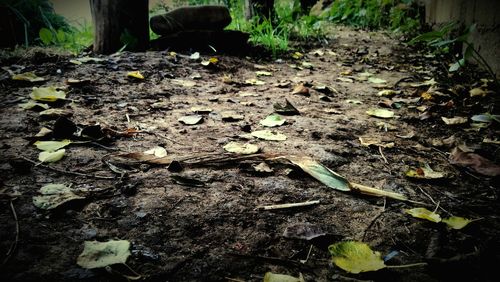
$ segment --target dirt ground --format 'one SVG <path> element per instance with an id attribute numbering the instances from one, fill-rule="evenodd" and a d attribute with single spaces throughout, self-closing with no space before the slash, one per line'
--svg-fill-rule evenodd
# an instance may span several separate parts
<path id="1" fill-rule="evenodd" d="M 447 76 L 447 61 L 408 47 L 385 34 L 339 28 L 334 37 L 322 46 L 302 50 L 303 58 L 266 59 L 254 54 L 247 57 L 202 54 L 199 60 L 189 58 L 192 52 L 180 52 L 174 57 L 169 52 L 123 53 L 111 57 L 98 56 L 105 61 L 76 65 L 70 62 L 71 57 L 34 53 L 2 59 L 2 66 L 12 70 L 32 71 L 49 80 L 39 83 L 13 82 L 4 70 L 1 77 L 0 164 L 0 251 L 3 263 L 0 275 L 2 281 L 123 281 L 134 273 L 121 264 L 107 269 L 85 269 L 75 264 L 85 241 L 129 240 L 131 244 L 127 265 L 147 281 L 261 281 L 267 271 L 297 276 L 301 273 L 306 281 L 480 281 L 495 281 L 500 260 L 498 178 L 483 175 L 472 169 L 450 164 L 449 154 L 456 145 L 470 149 L 494 162 L 500 162 L 499 145 L 482 141 L 498 138 L 498 124 L 494 121 L 488 128 L 475 129 L 469 119 L 464 124 L 446 125 L 440 117 L 471 116 L 488 112 L 495 113 L 495 93 L 471 97 L 468 90 L 481 86 L 484 75 L 472 67 L 462 76 Z M 81 128 L 99 124 L 107 140 L 69 144 L 61 161 L 38 165 L 39 150 L 33 144 L 33 137 L 42 127 L 53 128 L 57 117 L 40 117 L 37 111 L 20 109 L 19 104 L 28 99 L 33 87 L 56 85 L 66 89 L 69 98 L 52 106 L 69 111 L 68 119 Z M 309 156 L 353 182 L 399 193 L 420 204 L 336 191 L 315 180 L 290 163 L 266 160 L 272 172 L 259 172 L 254 168 L 262 159 L 231 159 L 222 147 L 231 141 L 246 142 L 258 145 L 262 153 Z M 418 265 L 411 267 L 392 267 L 360 274 L 351 274 L 334 265 L 328 250 L 330 244 L 350 240 L 365 242 L 384 256 L 391 254 L 386 266 Z M 270 141 L 249 137 L 248 132 L 265 129 L 259 122 L 274 111 L 274 103 L 285 104 L 285 98 L 299 110 L 300 115 L 284 116 L 286 124 L 270 129 L 286 135 L 286 141 Z M 52 211 L 34 207 L 33 200 L 42 186 L 51 183 L 65 183 L 86 199 L 68 202 Z M 185 169 L 116 158 L 117 153 L 142 152 L 157 146 L 164 147 L 172 159 L 181 161 Z M 404 210 L 423 206 L 445 218 L 453 215 L 475 220 L 462 229 L 456 231 L 446 225 L 412 217 Z M 446 175 L 438 179 L 412 179 L 404 174 L 425 164 Z M 177 120 L 183 116 L 193 114 L 192 107 L 210 108 L 211 112 L 201 112 L 202 123 L 187 126 Z M 382 119 L 367 115 L 367 109 L 383 108 L 383 104 L 393 106 L 394 118 Z M 310 201 L 321 202 L 307 207 L 264 210 L 260 206 Z M 377 96 L 381 88 L 401 91 L 391 98 Z M 368 146 L 361 144 L 359 137 L 379 137 L 377 144 Z M 142 80 L 127 79 L 127 72 L 138 70 L 146 77 Z M 200 62 L 214 56 L 219 60 L 214 66 L 205 67 Z M 69 86 L 64 83 L 69 78 L 91 81 Z M 300 238 L 301 230 L 313 231 L 315 239 Z M 298 84 L 303 84 L 310 92 L 293 94 Z M 257 76 L 255 71 L 269 71 L 273 76 Z M 387 80 L 382 87 L 369 78 Z M 263 81 L 263 85 L 252 85 L 251 78 Z M 438 83 L 430 88 L 428 81 L 433 78 Z"/>

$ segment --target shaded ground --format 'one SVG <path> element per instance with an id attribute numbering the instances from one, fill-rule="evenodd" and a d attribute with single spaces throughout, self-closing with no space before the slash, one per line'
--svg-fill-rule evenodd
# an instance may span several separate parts
<path id="1" fill-rule="evenodd" d="M 68 87 L 70 100 L 57 106 L 72 111 L 70 119 L 80 127 L 99 123 L 112 136 L 112 142 L 99 146 L 94 143 L 72 144 L 61 161 L 46 165 L 64 171 L 58 172 L 42 166 L 33 167 L 22 157 L 37 161 L 39 151 L 25 138 L 35 135 L 42 126 L 52 127 L 55 119 L 41 119 L 37 112 L 21 110 L 17 104 L 29 97 L 33 85 L 2 79 L 0 137 L 1 157 L 0 252 L 4 256 L 15 241 L 16 227 L 10 203 L 17 213 L 19 228 L 17 249 L 3 266 L 2 281 L 88 281 L 126 280 L 119 275 L 100 270 L 84 270 L 75 263 L 85 241 L 120 239 L 132 242 L 128 265 L 148 281 L 260 281 L 267 271 L 297 276 L 302 273 L 306 281 L 443 281 L 461 279 L 471 281 L 493 281 L 499 260 L 498 180 L 449 163 L 448 152 L 457 145 L 464 144 L 493 161 L 499 161 L 498 145 L 482 142 L 484 138 L 498 138 L 498 125 L 477 131 L 471 130 L 470 121 L 460 125 L 446 125 L 440 117 L 470 116 L 493 110 L 492 94 L 482 97 L 470 97 L 468 90 L 481 85 L 473 71 L 470 78 L 447 77 L 439 74 L 445 62 L 416 52 L 380 33 L 337 30 L 336 39 L 320 50 L 307 50 L 303 59 L 285 58 L 274 63 L 256 58 L 219 56 L 216 67 L 208 68 L 182 54 L 172 57 L 168 52 L 126 53 L 106 58 L 105 62 L 73 65 L 68 57 L 38 55 L 3 61 L 2 66 L 20 65 L 50 79 L 40 85 L 63 85 L 68 78 L 91 79 L 89 84 Z M 333 191 L 288 164 L 267 161 L 274 172 L 260 175 L 252 170 L 253 161 L 187 167 L 179 173 L 170 172 L 166 167 L 135 163 L 112 163 L 129 171 L 123 179 L 102 162 L 118 152 L 140 152 L 161 145 L 175 158 L 223 155 L 223 145 L 231 141 L 251 142 L 267 153 L 308 155 L 354 182 L 404 194 L 413 200 L 425 203 L 444 217 L 455 215 L 477 220 L 460 230 L 409 216 L 403 211 L 420 205 Z M 386 265 L 402 265 L 428 261 L 428 266 L 388 269 L 356 275 L 347 273 L 332 264 L 327 245 L 344 240 L 364 241 L 383 255 L 399 251 Z M 287 124 L 274 129 L 288 136 L 286 141 L 245 140 L 238 136 L 263 128 L 258 122 L 273 112 L 273 103 L 284 104 L 286 97 L 302 114 L 286 117 Z M 44 211 L 33 206 L 32 199 L 46 183 L 68 183 L 87 199 L 78 203 L 69 203 L 53 211 Z M 381 108 L 377 85 L 369 81 L 367 72 L 387 81 L 385 89 L 402 90 L 391 100 L 401 103 L 394 118 L 385 120 L 368 116 L 365 112 L 371 108 Z M 315 226 L 328 234 L 312 241 L 284 238 L 284 230 L 290 226 Z M 446 172 L 446 179 L 414 181 L 404 175 L 408 169 L 418 167 L 427 162 L 435 171 Z M 203 123 L 190 126 L 178 122 L 178 118 L 191 113 L 194 106 L 209 107 L 213 112 L 204 115 Z M 320 204 L 302 208 L 265 211 L 256 208 L 262 205 L 302 202 L 320 199 Z M 394 142 L 394 148 L 361 145 L 359 137 L 381 137 L 384 144 Z M 171 175 L 180 175 L 204 182 L 202 187 L 180 185 Z M 255 71 L 272 71 L 272 76 L 259 76 L 264 85 L 247 85 L 244 81 L 256 78 Z M 303 82 L 310 90 L 310 96 L 291 94 L 296 85 Z M 138 69 L 146 78 L 142 81 L 127 80 L 126 73 Z M 221 119 L 226 110 L 242 115 L 244 120 L 228 121 Z M 414 86 L 432 78 L 440 83 L 429 91 L 429 85 Z M 334 92 L 325 94 L 312 88 L 327 84 Z M 302 62 L 312 63 L 313 69 L 294 69 L 290 64 L 301 66 Z M 425 100 L 420 96 L 427 91 L 433 100 Z M 130 274 L 128 270 L 116 266 L 117 271 Z M 92 175 L 112 177 L 109 181 Z"/>

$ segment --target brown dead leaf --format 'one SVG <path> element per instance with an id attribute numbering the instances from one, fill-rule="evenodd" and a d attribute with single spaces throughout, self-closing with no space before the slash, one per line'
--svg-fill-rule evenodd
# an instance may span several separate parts
<path id="1" fill-rule="evenodd" d="M 296 86 L 295 86 L 292 92 L 292 94 L 296 94 L 305 96 L 309 96 L 310 95 L 309 90 L 310 89 L 303 85 L 305 84 L 300 84 Z"/>
<path id="2" fill-rule="evenodd" d="M 485 158 L 477 154 L 469 152 L 465 152 L 457 147 L 452 150 L 450 157 L 450 163 L 455 164 L 461 166 L 468 167 L 481 174 L 487 176 L 496 176 L 500 175 L 500 166 Z"/>

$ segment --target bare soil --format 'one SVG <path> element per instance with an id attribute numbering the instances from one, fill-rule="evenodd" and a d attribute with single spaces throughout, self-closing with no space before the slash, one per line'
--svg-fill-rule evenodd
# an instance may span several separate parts
<path id="1" fill-rule="evenodd" d="M 471 130 L 470 122 L 458 125 L 446 125 L 440 117 L 470 116 L 495 110 L 494 92 L 485 97 L 470 97 L 468 90 L 481 84 L 478 78 L 486 77 L 474 68 L 464 76 L 447 76 L 447 62 L 412 49 L 382 33 L 342 29 L 335 31 L 335 39 L 317 49 L 304 49 L 304 58 L 296 60 L 287 55 L 277 61 L 253 55 L 248 57 L 202 54 L 203 61 L 215 56 L 220 61 L 213 67 L 204 67 L 199 61 L 188 58 L 191 52 L 180 52 L 174 57 L 168 52 L 124 53 L 104 58 L 104 62 L 73 65 L 70 57 L 41 54 L 2 59 L 2 65 L 14 71 L 17 64 L 49 80 L 40 84 L 18 83 L 4 75 L 1 81 L 0 164 L 0 253 L 4 258 L 0 275 L 2 281 L 122 281 L 127 279 L 117 272 L 133 276 L 124 266 L 89 270 L 80 267 L 75 263 L 86 241 L 130 240 L 132 254 L 126 263 L 146 281 L 261 281 L 267 271 L 298 276 L 301 272 L 307 281 L 495 281 L 500 260 L 498 178 L 484 176 L 469 169 L 450 164 L 448 155 L 453 147 L 464 144 L 496 163 L 500 160 L 498 145 L 482 142 L 484 138 L 498 138 L 498 124 L 479 130 Z M 259 146 L 263 153 L 310 156 L 351 181 L 403 194 L 445 217 L 454 215 L 477 220 L 460 230 L 450 229 L 445 225 L 411 217 L 403 211 L 423 205 L 336 191 L 329 188 L 287 163 L 267 161 L 273 172 L 264 174 L 251 169 L 262 160 L 229 161 L 224 163 L 207 161 L 174 172 L 163 165 L 111 162 L 125 172 L 122 178 L 103 161 L 120 152 L 142 152 L 156 146 L 163 146 L 173 159 L 226 157 L 223 146 L 231 141 L 249 142 Z M 32 86 L 66 86 L 69 100 L 56 106 L 71 111 L 70 119 L 79 127 L 100 124 L 110 137 L 109 142 L 71 144 L 63 159 L 54 163 L 34 166 L 28 160 L 37 161 L 39 152 L 30 139 L 43 127 L 53 128 L 56 119 L 39 117 L 37 112 L 20 109 L 18 104 L 29 98 Z M 425 266 L 391 268 L 359 274 L 350 274 L 331 263 L 328 245 L 345 240 L 363 241 L 384 255 L 397 251 L 385 264 L 395 266 L 426 262 Z M 300 111 L 301 115 L 285 116 L 287 124 L 273 129 L 287 135 L 287 141 L 246 140 L 240 135 L 265 128 L 258 123 L 274 111 L 273 103 L 285 104 L 285 97 Z M 54 210 L 42 210 L 35 207 L 31 199 L 47 183 L 67 183 L 87 199 L 68 203 Z M 387 88 L 402 91 L 391 99 L 401 104 L 394 118 L 385 120 L 369 116 L 365 112 L 371 108 L 381 108 L 377 85 L 362 79 L 364 71 L 387 81 Z M 446 172 L 446 178 L 435 180 L 414 180 L 405 176 L 406 171 L 427 162 L 435 171 Z M 211 108 L 201 124 L 186 126 L 177 120 L 196 106 Z M 283 231 L 311 227 L 325 234 L 312 240 L 286 238 Z M 435 78 L 442 90 L 430 100 L 419 98 L 430 86 L 410 86 Z M 301 202 L 319 200 L 318 205 L 267 211 L 258 206 Z M 358 137 L 375 137 L 394 143 L 394 147 L 362 146 Z M 245 80 L 256 78 L 256 71 L 271 71 L 273 76 L 258 76 L 264 85 L 248 85 Z M 221 113 L 231 111 L 244 116 L 242 120 L 223 120 Z M 310 89 L 309 96 L 291 93 L 300 82 Z M 145 80 L 131 80 L 125 75 L 132 70 L 141 70 Z M 72 86 L 64 85 L 68 78 L 91 80 L 87 84 Z M 195 184 L 179 182 L 175 175 L 197 180 Z M 325 84 L 333 91 L 327 94 L 313 88 Z M 313 69 L 297 69 L 303 62 L 312 63 Z M 16 247 L 10 255 L 5 255 L 15 242 Z M 418 110 L 419 105 L 429 108 L 423 113 Z M 347 100 L 360 100 L 360 105 Z"/>

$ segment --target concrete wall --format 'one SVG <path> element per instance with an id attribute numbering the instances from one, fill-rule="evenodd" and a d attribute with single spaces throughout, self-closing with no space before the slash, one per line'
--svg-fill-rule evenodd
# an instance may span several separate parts
<path id="1" fill-rule="evenodd" d="M 437 24 L 452 21 L 459 21 L 467 26 L 476 23 L 476 31 L 472 34 L 470 38 L 476 48 L 480 49 L 480 54 L 484 57 L 496 73 L 497 77 L 500 77 L 500 0 L 425 0 L 426 12 L 426 22 L 432 24 Z"/>

